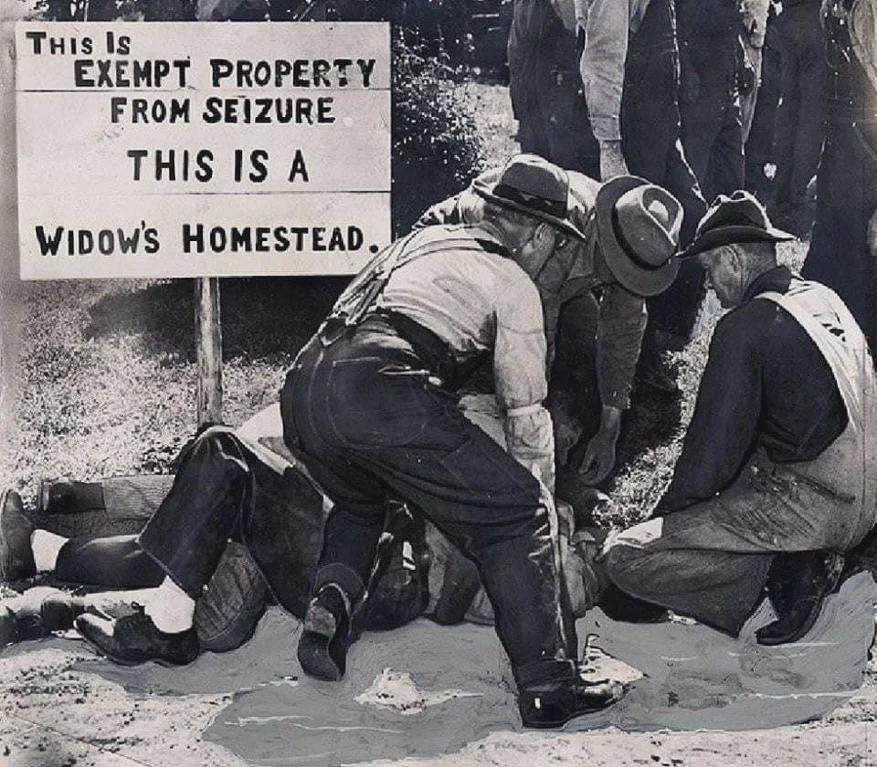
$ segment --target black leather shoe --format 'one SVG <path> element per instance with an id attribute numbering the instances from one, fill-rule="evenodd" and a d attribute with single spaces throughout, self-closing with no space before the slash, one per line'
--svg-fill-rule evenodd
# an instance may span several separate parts
<path id="1" fill-rule="evenodd" d="M 31 534 L 33 530 L 33 524 L 25 512 L 21 498 L 17 492 L 7 489 L 0 497 L 0 581 L 8 583 L 23 580 L 37 574 L 31 546 Z"/>
<path id="2" fill-rule="evenodd" d="M 85 639 L 102 654 L 117 663 L 124 665 L 135 665 L 149 661 L 154 661 L 163 666 L 174 666 L 185 665 L 195 660 L 200 652 L 195 628 L 177 633 L 166 633 L 159 630 L 145 612 L 140 608 L 127 615 L 116 620 L 89 614 L 82 615 L 76 619 L 75 626 Z"/>
<path id="3" fill-rule="evenodd" d="M 576 717 L 603 710 L 621 699 L 625 691 L 622 683 L 606 680 L 591 682 L 578 678 L 546 691 L 526 690 L 519 693 L 518 700 L 520 714 L 524 727 L 542 729 L 559 728 Z"/>
<path id="4" fill-rule="evenodd" d="M 310 602 L 305 616 L 303 631 L 299 641 L 297 655 L 302 668 L 309 676 L 328 681 L 339 681 L 345 673 L 347 651 L 350 643 L 351 611 L 349 598 L 338 584 L 330 583 L 323 586 Z"/>
<path id="5" fill-rule="evenodd" d="M 777 616 L 777 620 L 757 630 L 756 639 L 759 644 L 773 646 L 798 641 L 810 630 L 818 617 L 825 597 L 834 590 L 839 581 L 844 568 L 844 558 L 842 554 L 821 552 L 801 552 L 801 553 L 777 555 L 771 568 L 768 584 L 768 594 Z"/>

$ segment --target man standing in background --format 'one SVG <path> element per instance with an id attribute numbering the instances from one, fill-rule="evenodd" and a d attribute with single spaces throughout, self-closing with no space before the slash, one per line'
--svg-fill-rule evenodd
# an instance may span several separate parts
<path id="1" fill-rule="evenodd" d="M 743 53 L 753 72 L 754 80 L 753 86 L 747 94 L 741 97 L 741 116 L 743 131 L 743 141 L 745 145 L 749 138 L 761 84 L 763 60 L 763 50 L 765 42 L 770 0 L 742 0 L 743 26 Z"/>
<path id="2" fill-rule="evenodd" d="M 828 115 L 825 140 L 817 177 L 817 203 L 811 245 L 802 271 L 803 277 L 820 281 L 833 288 L 845 302 L 866 335 L 873 351 L 877 334 L 877 283 L 873 252 L 869 244 L 869 229 L 877 212 L 877 3 L 873 0 L 827 0 L 823 5 L 823 23 L 826 37 L 829 72 Z"/>
<path id="3" fill-rule="evenodd" d="M 773 23 L 773 33 L 779 52 L 781 69 L 780 100 L 776 120 L 775 156 L 777 168 L 772 216 L 779 225 L 802 237 L 808 235 L 812 223 L 806 204 L 808 185 L 816 172 L 825 131 L 827 72 L 824 36 L 820 22 L 820 0 L 784 0 L 782 12 Z"/>
<path id="4" fill-rule="evenodd" d="M 738 59 L 741 45 L 742 17 L 737 0 L 675 0 L 678 19 L 682 85 L 680 103 L 683 142 L 686 154 L 708 202 L 723 193 L 728 194 L 742 187 L 744 170 L 743 137 L 738 81 Z"/>
<path id="5" fill-rule="evenodd" d="M 599 179 L 599 160 L 595 141 L 588 128 L 588 115 L 581 93 L 581 82 L 577 64 L 575 27 L 566 25 L 557 12 L 555 4 L 546 0 L 514 0 L 512 22 L 509 34 L 508 57 L 512 108 L 519 125 L 517 136 L 522 152 L 537 154 L 566 169 L 579 171 Z"/>

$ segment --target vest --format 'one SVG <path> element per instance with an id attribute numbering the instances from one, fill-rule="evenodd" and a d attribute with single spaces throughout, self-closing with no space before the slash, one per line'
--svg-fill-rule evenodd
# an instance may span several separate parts
<path id="1" fill-rule="evenodd" d="M 819 283 L 795 280 L 786 295 L 770 291 L 757 297 L 773 301 L 785 309 L 804 328 L 830 367 L 847 411 L 848 423 L 843 433 L 814 460 L 790 464 L 797 475 L 814 486 L 825 489 L 826 510 L 837 523 L 837 550 L 843 551 L 855 546 L 877 523 L 877 383 L 873 364 L 864 335 L 850 312 L 835 292 Z"/>

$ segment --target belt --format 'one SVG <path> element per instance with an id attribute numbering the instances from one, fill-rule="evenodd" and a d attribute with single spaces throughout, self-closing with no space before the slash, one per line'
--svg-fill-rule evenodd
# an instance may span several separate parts
<path id="1" fill-rule="evenodd" d="M 470 359 L 461 359 L 452 347 L 435 333 L 406 315 L 383 308 L 377 308 L 368 314 L 359 327 L 376 327 L 390 328 L 401 339 L 409 343 L 417 357 L 441 380 L 443 388 L 453 391 L 465 382 L 482 362 L 483 356 L 475 355 Z"/>

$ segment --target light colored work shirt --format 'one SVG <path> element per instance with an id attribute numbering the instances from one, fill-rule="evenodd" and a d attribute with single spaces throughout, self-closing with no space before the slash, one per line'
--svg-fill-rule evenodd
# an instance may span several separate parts
<path id="1" fill-rule="evenodd" d="M 412 252 L 426 244 L 436 246 L 436 252 L 402 264 L 393 272 L 378 301 L 378 307 L 404 315 L 431 331 L 450 345 L 462 360 L 492 351 L 496 397 L 505 415 L 504 424 L 509 452 L 553 491 L 554 480 L 554 445 L 551 418 L 541 403 L 547 396 L 547 343 L 540 296 L 535 284 L 518 264 L 500 253 L 484 249 L 472 251 L 472 244 L 479 240 L 493 243 L 499 250 L 503 247 L 490 232 L 477 226 L 431 226 L 422 230 L 406 245 Z"/>
<path id="2" fill-rule="evenodd" d="M 871 84 L 877 91 L 877 2 L 873 0 L 856 0 L 850 12 L 850 35 L 854 53 L 859 62 L 865 71 Z"/>
<path id="3" fill-rule="evenodd" d="M 625 67 L 630 38 L 637 32 L 651 0 L 555 0 L 554 7 L 566 24 L 571 8 L 578 29 L 584 31 L 584 49 L 579 64 L 593 133 L 598 140 L 621 140 L 620 116 Z"/>

